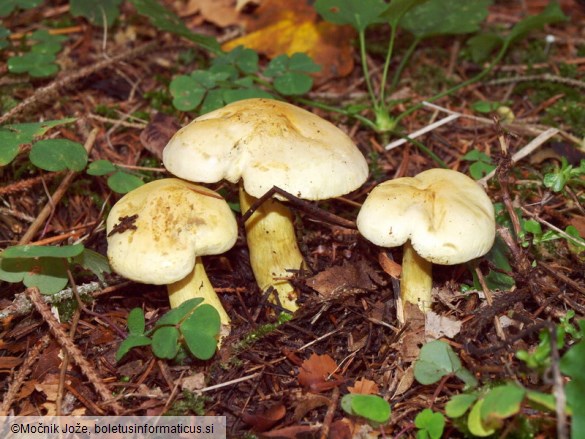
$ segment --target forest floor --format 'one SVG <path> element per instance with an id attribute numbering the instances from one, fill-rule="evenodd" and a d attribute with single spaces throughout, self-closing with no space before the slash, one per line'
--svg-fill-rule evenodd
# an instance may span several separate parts
<path id="1" fill-rule="evenodd" d="M 432 317 L 414 319 L 402 327 L 395 318 L 402 248 L 382 249 L 366 241 L 355 229 L 332 224 L 293 205 L 297 238 L 308 268 L 290 275 L 299 295 L 299 310 L 285 319 L 255 284 L 242 224 L 237 244 L 225 254 L 205 258 L 206 270 L 232 320 L 231 333 L 211 360 L 156 358 L 149 347 L 134 348 L 118 362 L 115 355 L 127 333 L 126 320 L 131 309 L 143 308 L 148 328 L 169 309 L 166 287 L 130 282 L 110 272 L 99 285 L 93 273 L 71 268 L 68 279 L 89 297 L 80 309 L 75 298 L 63 299 L 48 313 L 43 298 L 20 283 L 1 282 L 0 376 L 1 414 L 30 415 L 157 414 L 226 416 L 228 437 L 377 437 L 415 437 L 422 429 L 413 419 L 426 408 L 445 415 L 445 404 L 466 390 L 455 369 L 438 375 L 435 383 L 423 385 L 415 377 L 414 366 L 424 342 L 443 339 L 478 382 L 476 397 L 496 385 L 510 383 L 546 395 L 561 394 L 567 375 L 559 373 L 559 360 L 580 338 L 577 321 L 585 317 L 585 197 L 583 181 L 585 167 L 585 11 L 582 1 L 561 1 L 567 20 L 532 31 L 514 44 L 488 76 L 402 118 L 399 128 L 410 134 L 456 112 L 461 116 L 418 137 L 426 151 L 409 142 L 386 149 L 397 136 L 377 132 L 354 118 L 309 105 L 311 101 L 339 107 L 365 103 L 367 92 L 356 44 L 347 45 L 348 58 L 337 66 L 344 75 L 318 75 L 303 103 L 294 96 L 289 100 L 310 110 L 347 131 L 369 162 L 370 178 L 361 188 L 339 199 L 316 203 L 320 208 L 353 221 L 370 190 L 383 180 L 412 176 L 443 163 L 451 169 L 480 177 L 497 165 L 497 171 L 483 182 L 497 212 L 497 239 L 493 251 L 472 264 L 434 265 Z M 64 37 L 57 58 L 60 73 L 46 77 L 16 74 L 0 63 L 0 125 L 75 118 L 74 122 L 52 128 L 45 138 L 64 138 L 87 146 L 90 161 L 107 160 L 145 182 L 170 176 L 161 163 L 161 150 L 174 132 L 199 114 L 174 109 L 168 86 L 173 77 L 209 64 L 210 54 L 191 42 L 156 28 L 129 3 L 122 3 L 120 15 L 108 31 L 72 14 L 67 1 L 52 1 L 6 16 L 2 24 L 11 31 L 10 46 L 0 53 L 4 61 L 17 53 L 27 34 L 52 25 Z M 13 161 L 0 169 L 0 248 L 21 244 L 62 245 L 80 243 L 103 256 L 107 249 L 105 223 L 108 212 L 121 195 L 113 191 L 104 177 L 69 171 L 46 171 L 32 165 L 26 141 Z M 389 99 L 395 99 L 392 115 L 474 76 L 486 66 L 472 61 L 465 36 L 442 36 L 421 41 Z M 241 27 L 257 9 L 251 1 L 236 15 L 234 2 L 169 2 L 165 5 L 179 15 L 192 31 L 228 42 L 242 34 Z M 535 408 L 526 398 L 495 424 L 498 437 L 554 437 L 569 428 L 563 410 L 544 404 Z M 494 2 L 482 27 L 506 31 L 527 16 L 541 13 L 547 1 Z M 377 394 L 390 403 L 390 420 L 381 426 L 343 410 L 339 402 L 349 393 Z M 386 24 L 367 28 L 368 62 L 374 88 L 379 87 L 388 35 Z M 458 419 L 447 418 L 444 437 L 463 437 L 469 433 L 464 409 Z M 399 29 L 391 71 L 395 70 L 413 38 Z M 237 186 L 222 182 L 209 186 L 235 205 L 238 201 Z M 372 118 L 371 108 L 363 106 L 360 115 Z M 525 350 L 532 363 L 517 358 Z M 488 100 L 501 108 L 486 110 Z M 550 334 L 562 334 L 551 344 Z M 33 308 L 22 305 L 32 297 Z"/>

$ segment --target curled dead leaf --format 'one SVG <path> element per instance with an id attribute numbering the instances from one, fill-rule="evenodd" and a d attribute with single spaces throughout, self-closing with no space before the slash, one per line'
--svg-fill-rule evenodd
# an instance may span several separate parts
<path id="1" fill-rule="evenodd" d="M 321 71 L 312 75 L 320 82 L 333 78 L 347 76 L 354 68 L 352 42 L 355 36 L 354 30 L 348 26 L 341 26 L 319 20 L 317 13 L 306 1 L 291 2 L 286 0 L 264 0 L 251 17 L 246 18 L 246 29 L 248 34 L 222 45 L 223 50 L 229 51 L 241 45 L 253 49 L 269 58 L 273 58 L 282 54 L 292 55 L 297 52 L 305 53 L 322 66 Z"/>
<path id="2" fill-rule="evenodd" d="M 305 360 L 300 367 L 298 378 L 299 384 L 307 390 L 317 393 L 334 388 L 344 381 L 343 379 L 334 374 L 338 367 L 334 360 L 328 354 L 322 355 L 312 354 L 309 359 Z M 333 377 L 333 381 L 329 380 Z"/>
<path id="3" fill-rule="evenodd" d="M 349 393 L 364 394 L 370 394 L 374 395 L 379 393 L 379 389 L 376 383 L 370 380 L 361 378 L 361 379 L 356 381 L 354 386 L 348 386 Z"/>
<path id="4" fill-rule="evenodd" d="M 286 410 L 284 404 L 278 403 L 261 412 L 252 414 L 248 413 L 242 414 L 242 418 L 247 424 L 251 425 L 254 430 L 258 432 L 262 432 L 269 429 L 285 416 Z"/>

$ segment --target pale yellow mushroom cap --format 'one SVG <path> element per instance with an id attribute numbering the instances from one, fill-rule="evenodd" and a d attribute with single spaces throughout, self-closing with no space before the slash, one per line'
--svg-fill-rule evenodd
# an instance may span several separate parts
<path id="1" fill-rule="evenodd" d="M 154 284 L 169 284 L 185 278 L 193 270 L 197 256 L 220 254 L 230 249 L 235 243 L 237 236 L 237 224 L 234 215 L 225 201 L 220 195 L 210 189 L 174 178 L 170 178 L 150 182 L 128 193 L 115 204 L 107 218 L 108 248 L 108 258 L 113 270 L 124 277 L 138 282 Z M 119 231 L 113 231 L 116 226 L 123 222 L 123 218 L 137 215 L 137 219 Z"/>
<path id="2" fill-rule="evenodd" d="M 484 190 L 473 180 L 460 172 L 444 169 L 431 169 L 414 176 L 385 181 L 373 189 L 364 203 L 357 218 L 357 226 L 361 234 L 372 243 L 384 247 L 394 247 L 403 245 L 409 239 L 413 247 L 420 256 L 433 263 L 448 265 L 462 263 L 484 255 L 491 249 L 495 238 L 495 217 L 493 205 Z"/>
<path id="3" fill-rule="evenodd" d="M 312 200 L 325 199 L 343 195 L 356 189 L 364 183 L 368 174 L 367 162 L 349 136 L 329 122 L 305 110 L 291 104 L 269 99 L 249 99 L 238 101 L 199 117 L 176 133 L 163 151 L 163 163 L 172 174 L 187 180 L 206 183 L 216 182 L 225 179 L 234 183 L 242 179 L 245 191 L 252 196 L 261 197 L 274 185 L 301 198 Z"/>

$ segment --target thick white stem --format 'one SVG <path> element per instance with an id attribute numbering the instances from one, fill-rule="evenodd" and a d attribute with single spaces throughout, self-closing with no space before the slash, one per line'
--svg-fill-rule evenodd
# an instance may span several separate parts
<path id="1" fill-rule="evenodd" d="M 401 293 L 402 308 L 406 308 L 406 303 L 416 304 L 423 313 L 427 312 L 431 309 L 432 299 L 431 291 L 432 289 L 432 263 L 419 256 L 414 249 L 408 240 L 403 247 L 403 255 L 401 279 L 400 287 Z M 401 323 L 405 323 L 406 319 L 403 312 L 398 312 L 398 318 Z"/>
<path id="2" fill-rule="evenodd" d="M 265 292 L 269 287 L 273 287 L 278 295 L 278 300 L 283 308 L 293 312 L 297 310 L 298 306 L 296 302 L 298 295 L 294 288 L 286 279 L 291 276 L 290 270 L 299 270 L 305 266 L 304 260 L 297 244 L 292 214 L 288 208 L 278 201 L 272 198 L 265 202 L 250 216 L 245 225 L 247 242 L 249 250 L 251 266 L 260 289 Z M 240 188 L 240 203 L 242 214 L 246 212 L 257 199 Z M 272 298 L 272 302 L 277 302 Z"/>
<path id="3" fill-rule="evenodd" d="M 182 303 L 190 299 L 199 297 L 204 299 L 204 303 L 211 305 L 218 311 L 221 320 L 222 326 L 229 326 L 230 320 L 206 274 L 201 258 L 197 256 L 194 270 L 182 280 L 167 285 L 171 308 L 176 308 Z"/>

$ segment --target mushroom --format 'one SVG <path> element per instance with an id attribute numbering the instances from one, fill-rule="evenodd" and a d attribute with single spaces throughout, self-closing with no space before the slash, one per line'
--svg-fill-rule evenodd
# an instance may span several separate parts
<path id="1" fill-rule="evenodd" d="M 329 122 L 305 110 L 290 104 L 270 99 L 249 99 L 238 101 L 199 117 L 177 132 L 163 150 L 163 164 L 172 174 L 190 181 L 210 183 L 225 179 L 233 183 L 240 181 L 240 203 L 243 213 L 261 197 L 275 186 L 305 200 L 320 200 L 340 196 L 356 189 L 364 183 L 368 174 L 367 162 L 359 150 L 345 133 Z M 298 270 L 304 266 L 304 260 L 297 245 L 290 209 L 272 197 L 253 213 L 245 225 L 252 269 L 259 286 L 263 292 L 271 287 L 275 289 L 282 307 L 291 311 L 297 310 L 297 293 L 286 278 L 290 276 L 290 270 Z"/>
<path id="2" fill-rule="evenodd" d="M 208 278 L 200 256 L 220 254 L 230 249 L 235 243 L 237 236 L 237 224 L 234 215 L 225 200 L 217 193 L 207 188 L 174 178 L 168 178 L 150 182 L 128 193 L 113 206 L 107 220 L 108 259 L 113 270 L 119 274 L 134 281 L 167 286 L 171 308 L 175 308 L 188 299 L 199 297 L 217 309 L 225 333 L 229 327 L 230 320 Z"/>
<path id="3" fill-rule="evenodd" d="M 357 228 L 364 237 L 378 246 L 389 247 L 403 246 L 403 257 L 400 290 L 401 303 L 397 306 L 399 322 L 405 323 L 404 308 L 408 302 L 416 305 L 425 313 L 431 308 L 432 264 L 452 265 L 462 263 L 484 255 L 491 249 L 495 238 L 495 217 L 493 205 L 484 190 L 473 180 L 460 172 L 444 169 L 431 169 L 414 176 L 385 181 L 374 188 L 368 196 L 357 217 Z"/>

